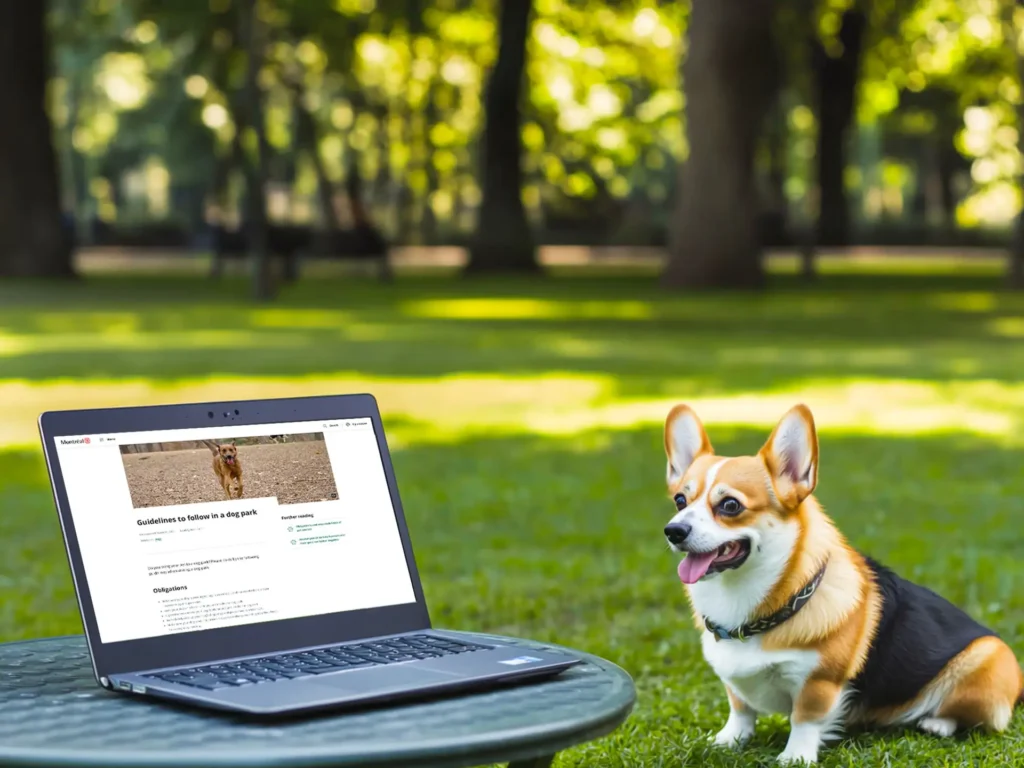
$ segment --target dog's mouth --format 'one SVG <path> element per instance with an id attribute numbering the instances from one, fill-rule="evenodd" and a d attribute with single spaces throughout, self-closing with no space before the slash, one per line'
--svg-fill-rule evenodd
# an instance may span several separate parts
<path id="1" fill-rule="evenodd" d="M 224 459 L 226 463 L 230 464 L 234 463 L 236 457 L 232 456 L 224 456 Z"/>
<path id="2" fill-rule="evenodd" d="M 750 541 L 746 538 L 725 543 L 715 550 L 707 552 L 688 552 L 678 567 L 678 574 L 681 581 L 687 584 L 695 583 L 709 574 L 740 567 L 750 555 L 751 549 Z"/>

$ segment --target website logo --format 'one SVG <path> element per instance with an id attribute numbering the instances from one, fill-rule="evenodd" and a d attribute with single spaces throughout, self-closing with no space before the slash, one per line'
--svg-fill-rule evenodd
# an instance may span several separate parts
<path id="1" fill-rule="evenodd" d="M 76 438 L 70 439 L 60 438 L 60 445 L 76 445 L 85 444 L 87 445 L 91 443 L 91 437 L 85 437 L 83 438 Z"/>

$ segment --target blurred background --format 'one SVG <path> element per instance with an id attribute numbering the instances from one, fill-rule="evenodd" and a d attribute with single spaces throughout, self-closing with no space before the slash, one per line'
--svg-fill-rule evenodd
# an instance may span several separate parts
<path id="1" fill-rule="evenodd" d="M 1016 235 L 1021 217 L 1024 5 L 1005 0 L 394 0 L 7 0 L 0 10 L 0 543 L 0 634 L 7 639 L 81 631 L 34 425 L 40 410 L 371 390 L 380 400 L 436 624 L 529 636 L 586 648 L 623 664 L 637 679 L 642 702 L 630 726 L 607 740 L 565 754 L 560 765 L 649 765 L 707 758 L 700 734 L 717 730 L 726 710 L 719 686 L 704 666 L 660 529 L 674 510 L 663 494 L 662 419 L 679 399 L 696 405 L 720 453 L 754 453 L 789 405 L 806 401 L 817 416 L 823 445 L 819 496 L 853 542 L 968 608 L 1024 652 L 1024 599 L 1021 592 L 1024 394 L 1024 240 Z M 826 760 L 932 765 L 935 742 L 911 735 L 896 744 L 854 739 Z M 1010 742 L 958 742 L 963 760 L 1009 760 Z M 758 738 L 765 757 L 782 749 L 786 725 L 779 721 Z"/>
<path id="2" fill-rule="evenodd" d="M 95 249 L 130 248 L 132 256 L 170 250 L 183 259 L 246 248 L 341 258 L 367 256 L 388 245 L 455 248 L 418 255 L 429 263 L 468 264 L 475 271 L 530 271 L 539 245 L 618 247 L 622 256 L 657 258 L 669 247 L 671 284 L 725 285 L 758 281 L 760 249 L 794 250 L 810 274 L 815 249 L 853 246 L 1006 248 L 1021 204 L 1018 105 L 1022 102 L 1013 4 L 1007 0 L 760 0 L 735 13 L 729 3 L 692 8 L 685 2 L 549 0 L 439 0 L 425 3 L 396 0 L 182 0 L 176 3 L 51 0 L 7 11 L 7 125 L 0 137 L 12 189 L 4 196 L 0 274 L 53 276 L 95 263 Z M 300 230 L 357 231 L 365 225 L 381 238 L 312 238 Z"/>

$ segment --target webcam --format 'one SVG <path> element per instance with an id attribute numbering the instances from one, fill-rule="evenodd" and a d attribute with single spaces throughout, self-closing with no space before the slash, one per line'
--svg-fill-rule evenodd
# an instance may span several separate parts
<path id="1" fill-rule="evenodd" d="M 237 408 L 232 411 L 224 411 L 223 416 L 226 418 L 230 418 L 240 415 L 240 412 Z M 209 411 L 207 416 L 211 419 L 215 418 L 215 414 L 213 411 Z"/>

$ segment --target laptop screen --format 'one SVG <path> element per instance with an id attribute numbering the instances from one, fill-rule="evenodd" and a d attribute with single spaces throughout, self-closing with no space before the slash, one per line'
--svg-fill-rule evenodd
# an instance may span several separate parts
<path id="1" fill-rule="evenodd" d="M 331 422 L 308 422 L 157 431 L 55 438 L 56 448 L 103 644 L 246 624 L 413 603 L 414 592 L 372 422 L 365 418 Z"/>

